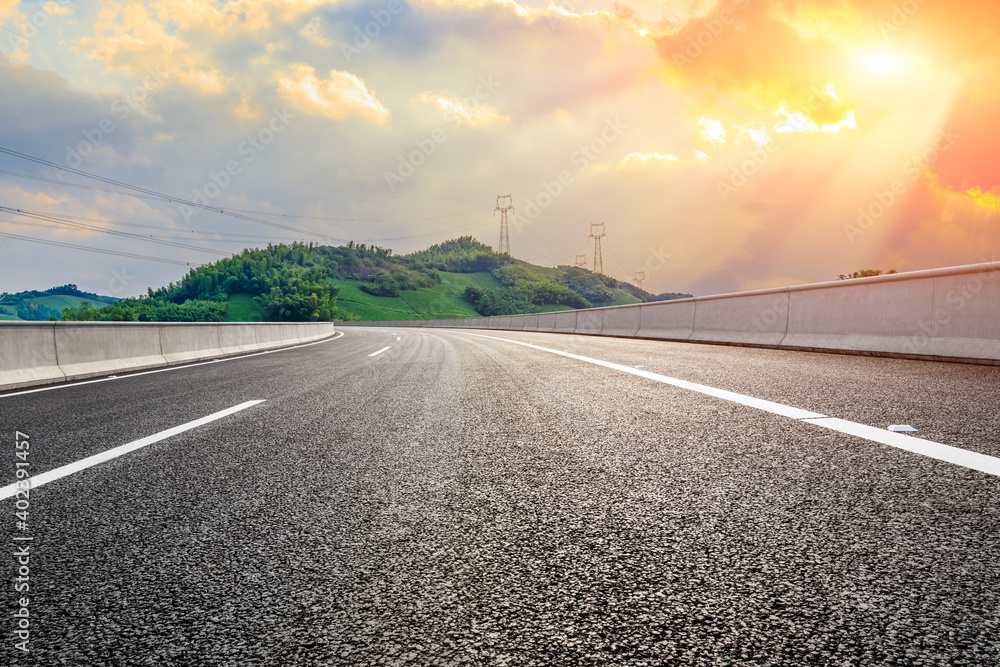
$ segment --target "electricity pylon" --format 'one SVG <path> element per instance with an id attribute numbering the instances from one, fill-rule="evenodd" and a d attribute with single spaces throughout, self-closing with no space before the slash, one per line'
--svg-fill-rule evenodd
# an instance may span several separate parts
<path id="1" fill-rule="evenodd" d="M 576 255 L 576 267 L 582 268 L 586 268 L 586 255 Z"/>
<path id="2" fill-rule="evenodd" d="M 601 247 L 601 239 L 607 236 L 605 232 L 605 223 L 591 224 L 591 230 L 588 238 L 593 238 L 595 243 L 594 256 L 594 273 L 603 274 L 603 265 Z"/>
<path id="3" fill-rule="evenodd" d="M 644 271 L 636 271 L 634 277 L 636 282 L 636 286 L 641 290 L 643 289 L 643 283 L 645 279 L 645 275 Z"/>
<path id="4" fill-rule="evenodd" d="M 495 211 L 501 211 L 500 236 L 498 254 L 510 256 L 510 245 L 507 212 L 513 209 L 511 195 L 501 195 L 497 197 L 497 202 Z"/>

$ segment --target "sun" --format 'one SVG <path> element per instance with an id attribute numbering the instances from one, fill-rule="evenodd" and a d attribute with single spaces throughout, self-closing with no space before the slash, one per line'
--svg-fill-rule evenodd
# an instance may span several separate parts
<path id="1" fill-rule="evenodd" d="M 884 76 L 901 74 L 906 71 L 908 64 L 906 56 L 900 55 L 874 54 L 862 57 L 862 61 L 871 73 Z"/>

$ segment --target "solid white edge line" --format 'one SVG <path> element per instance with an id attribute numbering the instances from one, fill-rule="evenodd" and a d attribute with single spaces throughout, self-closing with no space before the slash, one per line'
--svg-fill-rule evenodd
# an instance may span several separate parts
<path id="1" fill-rule="evenodd" d="M 15 483 L 0 488 L 0 501 L 9 498 L 17 494 L 19 490 L 32 490 L 48 483 L 121 456 L 173 436 L 209 423 L 264 402 L 264 400 L 251 400 L 238 405 L 134 441 L 108 450 Z M 19 484 L 27 484 L 19 488 Z"/>
<path id="2" fill-rule="evenodd" d="M 368 355 L 367 356 L 369 357 L 373 357 L 384 352 L 392 347 L 393 346 L 387 346 L 375 352 Z"/>
<path id="3" fill-rule="evenodd" d="M 117 371 L 126 374 L 118 376 L 114 375 L 108 377 L 79 381 L 64 381 L 41 387 L 13 392 L 0 395 L 0 400 L 16 396 L 68 388 L 116 380 L 122 380 L 146 375 L 179 370 L 210 364 L 240 360 L 272 353 L 292 350 L 333 341 L 345 335 L 345 331 L 336 331 L 334 335 L 322 340 L 299 345 L 228 357 L 220 359 L 166 367 L 131 373 L 126 369 Z"/>
<path id="4" fill-rule="evenodd" d="M 602 366 L 711 396 L 825 428 L 985 473 L 1000 476 L 1000 458 L 974 452 L 944 444 L 820 414 L 781 404 L 617 364 L 510 339 L 461 331 L 451 331 L 454 333 L 503 341 Z"/>
<path id="5" fill-rule="evenodd" d="M 993 457 L 948 445 L 837 418 L 827 417 L 808 421 L 812 424 L 928 457 L 985 473 L 1000 476 L 1000 458 Z"/>

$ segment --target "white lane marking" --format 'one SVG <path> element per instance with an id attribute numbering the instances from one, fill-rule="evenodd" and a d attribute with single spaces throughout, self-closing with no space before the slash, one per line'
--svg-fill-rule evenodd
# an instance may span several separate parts
<path id="1" fill-rule="evenodd" d="M 158 433 L 111 449 L 64 466 L 31 477 L 22 482 L 28 482 L 27 488 L 32 490 L 48 483 L 121 456 L 160 441 L 262 403 L 265 400 L 251 400 L 233 407 L 217 412 Z M 0 488 L 0 501 L 9 498 L 18 493 L 18 482 Z"/>
<path id="2" fill-rule="evenodd" d="M 881 429 L 757 398 L 678 379 L 601 360 L 564 352 L 528 343 L 498 337 L 459 331 L 452 331 L 455 333 L 504 341 L 613 369 L 765 411 L 843 433 L 989 474 L 1000 476 L 1000 458 L 969 451 L 952 446 Z"/>
<path id="3" fill-rule="evenodd" d="M 393 346 L 387 346 L 375 352 L 368 355 L 368 357 L 373 357 L 384 352 L 392 347 Z"/>
<path id="4" fill-rule="evenodd" d="M 396 337 L 396 341 L 401 341 L 401 337 Z"/>
<path id="5" fill-rule="evenodd" d="M 289 347 L 235 356 L 203 362 L 173 366 L 128 374 L 121 376 L 114 375 L 103 378 L 81 381 L 62 382 L 47 386 L 4 394 L 0 394 L 0 399 L 29 394 L 81 386 L 95 383 L 126 379 L 146 375 L 185 369 L 209 364 L 240 360 L 261 355 L 292 350 L 333 341 L 345 335 L 344 331 L 337 331 L 332 337 L 318 341 Z"/>
<path id="6" fill-rule="evenodd" d="M 857 423 L 831 417 L 806 420 L 812 424 L 862 438 L 964 467 L 995 475 L 1000 475 L 1000 459 L 948 445 Z"/>

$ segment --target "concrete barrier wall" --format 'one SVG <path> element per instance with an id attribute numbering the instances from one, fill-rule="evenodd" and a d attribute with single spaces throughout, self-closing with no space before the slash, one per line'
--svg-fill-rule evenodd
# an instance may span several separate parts
<path id="1" fill-rule="evenodd" d="M 7 323 L 0 323 L 0 387 L 7 385 L 13 387 L 28 386 L 64 380 L 66 375 L 59 366 L 56 350 L 54 322 L 46 322 L 26 323 L 14 323 L 17 328 L 17 334 L 9 333 Z"/>
<path id="2" fill-rule="evenodd" d="M 982 264 L 750 292 L 634 305 L 497 318 L 469 318 L 462 327 L 539 331 L 737 345 L 1000 364 L 1000 262 L 993 261 Z"/>
<path id="3" fill-rule="evenodd" d="M 0 391 L 172 365 L 187 362 L 224 357 L 321 340 L 336 333 L 334 323 L 196 323 L 96 322 L 0 322 Z"/>
<path id="4" fill-rule="evenodd" d="M 640 338 L 670 340 L 688 340 L 694 332 L 695 310 L 695 299 L 686 299 L 685 300 L 651 303 L 640 306 L 640 325 L 635 337 Z"/>
<path id="5" fill-rule="evenodd" d="M 595 335 L 600 334 L 603 325 L 605 309 L 587 309 L 578 311 L 577 316 L 577 327 L 575 333 L 587 334 L 591 334 Z"/>
<path id="6" fill-rule="evenodd" d="M 788 334 L 785 338 L 787 345 L 805 349 L 826 348 L 887 353 L 903 353 L 905 341 L 919 330 L 919 322 L 929 320 L 933 312 L 933 280 L 905 284 L 881 283 L 857 285 L 848 290 L 833 287 L 789 293 Z"/>
<path id="7" fill-rule="evenodd" d="M 256 340 L 255 324 L 245 324 L 238 326 L 219 327 L 219 344 L 223 355 L 231 355 L 255 351 L 259 349 Z"/>
<path id="8" fill-rule="evenodd" d="M 564 333 L 574 333 L 577 326 L 578 311 L 574 310 L 569 311 L 563 311 L 556 313 L 556 320 L 554 330 L 552 331 Z"/>
<path id="9" fill-rule="evenodd" d="M 640 306 L 624 306 L 605 310 L 600 331 L 600 335 L 630 337 L 634 337 L 639 330 L 641 311 Z"/>
<path id="10" fill-rule="evenodd" d="M 551 332 L 554 330 L 556 323 L 556 317 L 555 313 L 545 313 L 539 314 L 539 318 L 537 331 L 542 332 Z"/>
<path id="11" fill-rule="evenodd" d="M 785 336 L 788 314 L 788 298 L 787 289 L 695 299 L 693 331 L 689 341 L 735 343 L 772 346 L 778 346 Z"/>
<path id="12" fill-rule="evenodd" d="M 129 370 L 141 370 L 169 364 L 162 352 L 160 327 L 151 323 L 140 323 L 130 326 L 109 322 L 81 322 L 68 326 L 55 323 L 55 349 L 60 367 L 67 379 L 74 379 Z M 218 348 L 218 335 L 213 326 L 208 338 L 213 348 Z"/>
<path id="13" fill-rule="evenodd" d="M 217 326 L 202 327 L 196 324 L 165 323 L 158 327 L 161 351 L 167 363 L 177 363 L 203 359 L 208 357 L 217 358 L 223 354 L 220 347 L 218 330 Z M 127 330 L 122 332 L 117 336 L 124 336 L 128 334 Z M 282 330 L 286 325 L 278 325 Z"/>

